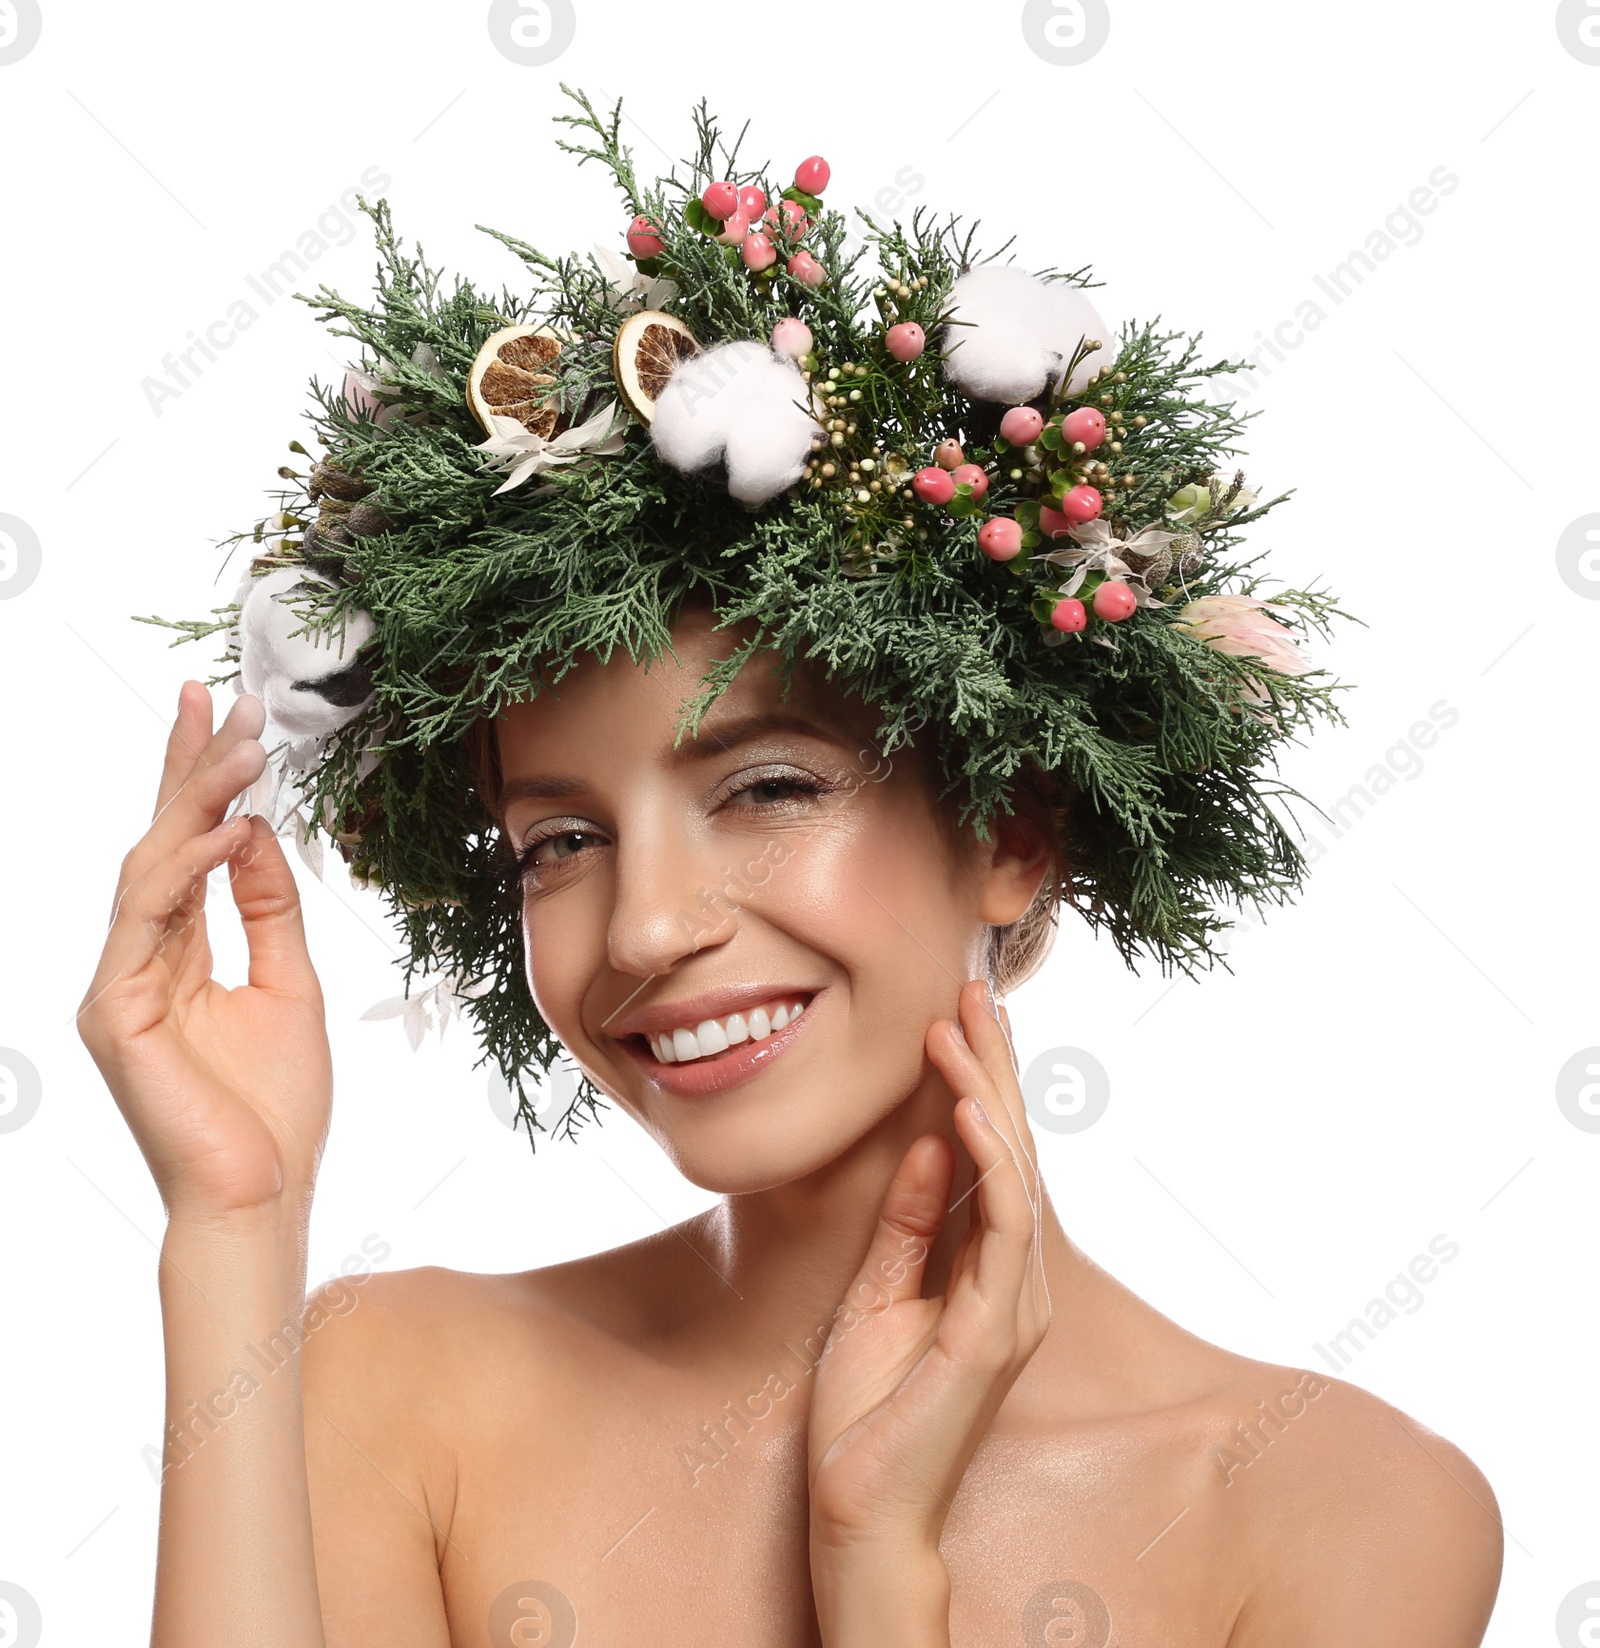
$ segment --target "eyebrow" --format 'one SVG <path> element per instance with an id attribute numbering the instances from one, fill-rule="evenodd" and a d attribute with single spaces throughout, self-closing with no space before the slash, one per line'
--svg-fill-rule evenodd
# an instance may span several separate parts
<path id="1" fill-rule="evenodd" d="M 716 725 L 701 724 L 699 735 L 690 737 L 672 753 L 674 761 L 683 762 L 711 759 L 776 732 L 790 732 L 839 745 L 848 742 L 841 733 L 819 722 L 795 714 L 757 712 Z M 560 799 L 584 792 L 586 783 L 573 775 L 520 776 L 503 782 L 498 800 L 502 810 L 514 801 L 529 799 Z"/>

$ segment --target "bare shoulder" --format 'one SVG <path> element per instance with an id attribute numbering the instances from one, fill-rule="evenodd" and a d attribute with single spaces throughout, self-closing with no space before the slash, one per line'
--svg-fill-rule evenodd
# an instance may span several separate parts
<path id="1" fill-rule="evenodd" d="M 664 1285 L 660 1260 L 665 1238 L 652 1238 L 573 1261 L 523 1272 L 476 1273 L 433 1266 L 336 1278 L 309 1296 L 303 1326 L 307 1390 L 332 1403 L 354 1394 L 368 1413 L 390 1412 L 416 1436 L 426 1431 L 429 1416 L 446 1409 L 455 1424 L 468 1415 L 477 1392 L 493 1392 L 503 1372 L 514 1368 L 519 1383 L 558 1382 L 579 1374 L 601 1339 L 626 1339 L 641 1327 L 636 1306 L 643 1299 L 657 1309 L 672 1290 Z"/>
<path id="2" fill-rule="evenodd" d="M 470 1460 L 504 1441 L 508 1392 L 518 1395 L 523 1423 L 558 1422 L 573 1388 L 569 1367 L 583 1352 L 572 1344 L 575 1319 L 545 1272 L 497 1275 L 429 1268 L 341 1277 L 319 1287 L 308 1299 L 300 1330 L 305 1442 L 316 1558 L 328 1648 L 359 1648 L 379 1640 L 405 1648 L 446 1648 L 450 1640 L 442 1577 L 453 1555 L 460 1483 Z"/>
<path id="3" fill-rule="evenodd" d="M 537 1361 L 560 1357 L 564 1340 L 580 1325 L 563 1305 L 564 1294 L 574 1290 L 564 1273 L 594 1264 L 583 1260 L 578 1265 L 515 1273 L 476 1273 L 431 1266 L 332 1280 L 309 1295 L 303 1324 L 305 1377 L 309 1388 L 331 1402 L 355 1393 L 368 1412 L 387 1408 L 414 1425 L 437 1407 L 443 1390 L 458 1407 L 484 1379 L 492 1383 L 504 1358 L 514 1358 L 525 1373 L 535 1375 Z"/>
<path id="4" fill-rule="evenodd" d="M 1500 1579 L 1503 1533 L 1497 1502 L 1485 1477 L 1462 1450 L 1422 1424 L 1357 1386 L 1306 1370 L 1251 1365 L 1261 1370 L 1219 1397 L 1219 1411 L 1232 1419 L 1218 1428 L 1213 1449 L 1217 1480 L 1239 1515 L 1239 1531 L 1253 1559 L 1253 1573 L 1229 1648 L 1329 1647 L 1355 1640 L 1380 1648 L 1476 1648 L 1487 1626 Z"/>

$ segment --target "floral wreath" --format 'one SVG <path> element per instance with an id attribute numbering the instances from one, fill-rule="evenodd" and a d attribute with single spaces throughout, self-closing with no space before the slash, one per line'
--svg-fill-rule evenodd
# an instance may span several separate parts
<path id="1" fill-rule="evenodd" d="M 397 242 L 386 201 L 368 205 L 380 255 L 375 299 L 358 305 L 325 288 L 304 300 L 363 353 L 339 388 L 312 383 L 314 451 L 296 440 L 271 517 L 225 543 L 252 547 L 237 599 L 205 620 L 163 621 L 187 639 L 222 633 L 235 684 L 265 701 L 269 768 L 243 805 L 265 813 L 321 873 L 320 833 L 331 837 L 358 880 L 381 889 L 406 937 L 406 995 L 373 1015 L 405 1014 L 412 1037 L 463 1012 L 535 1130 L 527 1083 L 561 1054 L 523 979 L 518 880 L 469 753 L 472 727 L 562 677 L 584 655 L 658 657 L 685 598 L 709 599 L 720 624 L 749 630 L 687 708 L 687 733 L 756 650 L 809 661 L 875 707 L 885 754 L 931 723 L 946 790 L 981 832 L 1031 779 L 1059 801 L 1066 863 L 1057 893 L 1134 960 L 1142 953 L 1189 972 L 1214 960 L 1225 907 L 1290 899 L 1307 865 L 1274 802 L 1297 794 L 1274 777 L 1277 746 L 1318 718 L 1339 719 L 1336 684 L 1301 649 L 1340 612 L 1324 591 L 1263 589 L 1239 533 L 1269 511 L 1229 462 L 1245 420 L 1207 393 L 1232 362 L 1201 363 L 1198 339 L 1139 323 L 1112 338 L 1090 302 L 1087 271 L 1035 273 L 973 253 L 975 230 L 918 209 L 909 228 L 867 226 L 853 251 L 844 215 L 822 205 L 831 169 L 813 155 L 775 192 L 767 168 L 743 168 L 701 100 L 687 172 L 640 184 L 618 125 L 563 85 L 581 112 L 555 116 L 584 140 L 556 147 L 609 169 L 627 205 L 626 250 L 556 258 L 492 229 L 532 277 L 526 290 L 487 295 Z M 601 1101 L 583 1077 L 557 1123 L 568 1135 Z"/>

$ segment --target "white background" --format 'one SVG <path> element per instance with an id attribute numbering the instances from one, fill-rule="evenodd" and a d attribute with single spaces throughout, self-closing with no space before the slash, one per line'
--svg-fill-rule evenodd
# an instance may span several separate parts
<path id="1" fill-rule="evenodd" d="M 1595 1001 L 1593 658 L 1600 608 L 1558 575 L 1557 538 L 1600 504 L 1595 465 L 1594 211 L 1600 71 L 1564 49 L 1553 5 L 1112 1 L 1109 42 L 1085 65 L 1051 66 L 1028 48 L 1016 5 L 814 3 L 773 11 L 578 1 L 576 40 L 553 66 L 518 67 L 494 48 L 483 4 L 286 0 L 269 8 L 43 2 L 40 44 L 1 72 L 0 511 L 26 520 L 42 544 L 37 581 L 0 605 L 0 862 L 5 880 L 0 1045 L 25 1052 L 43 1078 L 39 1113 L 0 1139 L 0 1576 L 38 1599 L 48 1643 L 146 1641 L 158 1488 L 139 1450 L 160 1439 L 161 1367 L 155 1276 L 161 1210 L 137 1152 L 72 1029 L 121 854 L 143 828 L 179 680 L 210 670 L 205 646 L 172 651 L 129 613 L 197 614 L 232 595 L 214 542 L 258 517 L 301 418 L 308 375 L 338 376 L 345 357 L 299 303 L 263 304 L 247 285 L 372 166 L 387 174 L 398 225 L 436 260 L 493 287 L 521 268 L 473 224 L 494 224 L 553 252 L 619 242 L 626 218 L 602 171 L 557 152 L 558 79 L 625 106 L 625 136 L 650 176 L 689 149 L 689 105 L 703 93 L 775 178 L 819 150 L 834 166 L 829 204 L 847 207 L 917 177 L 916 203 L 983 219 L 986 248 L 1013 232 L 1025 267 L 1095 265 L 1112 319 L 1160 315 L 1235 356 L 1272 332 L 1440 166 L 1460 183 L 1376 270 L 1256 384 L 1248 470 L 1255 485 L 1298 494 L 1256 532 L 1286 583 L 1324 576 L 1370 627 L 1344 626 L 1331 661 L 1352 682 L 1347 724 L 1290 753 L 1285 776 L 1325 807 L 1383 762 L 1401 776 L 1340 834 L 1304 813 L 1325 849 L 1303 902 L 1236 936 L 1228 972 L 1197 983 L 1134 973 L 1077 927 L 1012 1004 L 1022 1052 L 1084 1047 L 1110 1071 L 1111 1107 L 1087 1132 L 1040 1135 L 1048 1182 L 1068 1231 L 1099 1261 L 1185 1326 L 1243 1353 L 1303 1365 L 1439 1233 L 1461 1250 L 1346 1373 L 1467 1449 L 1497 1490 L 1508 1542 L 1492 1644 L 1548 1642 L 1560 1599 L 1600 1573 L 1600 1435 L 1594 1418 L 1599 1140 L 1557 1107 L 1557 1071 L 1600 1037 Z M 497 1118 L 461 1026 L 413 1055 L 398 1024 L 358 1021 L 399 986 L 382 909 L 332 871 L 325 889 L 302 877 L 340 1073 L 334 1128 L 317 1199 L 312 1274 L 321 1279 L 376 1234 L 395 1265 L 518 1270 L 633 1239 L 705 1205 L 623 1117 L 536 1154 Z M 260 318 L 156 415 L 141 381 L 244 297 Z M 364 296 L 374 260 L 369 240 L 328 219 L 336 244 L 307 276 Z M 1400 746 L 1440 703 L 1458 717 L 1421 756 Z"/>

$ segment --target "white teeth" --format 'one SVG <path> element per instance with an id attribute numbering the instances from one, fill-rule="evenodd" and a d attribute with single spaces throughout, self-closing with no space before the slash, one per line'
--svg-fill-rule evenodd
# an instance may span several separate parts
<path id="1" fill-rule="evenodd" d="M 715 1019 L 709 1019 L 696 1026 L 695 1037 L 701 1057 L 712 1055 L 728 1049 L 729 1040 L 721 1025 Z"/>
<path id="2" fill-rule="evenodd" d="M 724 1019 L 703 1020 L 692 1029 L 685 1027 L 666 1032 L 646 1033 L 644 1038 L 658 1061 L 665 1064 L 684 1062 L 717 1055 L 731 1047 L 750 1041 L 761 1041 L 792 1024 L 799 1018 L 806 1005 L 804 1001 L 773 1003 L 750 1011 L 730 1014 Z"/>

